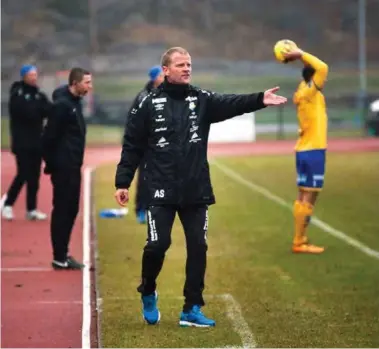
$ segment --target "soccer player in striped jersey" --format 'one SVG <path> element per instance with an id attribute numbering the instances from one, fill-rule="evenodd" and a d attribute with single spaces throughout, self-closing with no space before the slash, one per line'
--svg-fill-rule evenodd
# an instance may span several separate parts
<path id="1" fill-rule="evenodd" d="M 297 90 L 294 95 L 293 101 L 297 108 L 297 113 L 299 128 L 299 136 L 295 147 L 298 191 L 297 199 L 295 200 L 293 209 L 295 225 L 295 231 L 292 248 L 293 253 L 322 253 L 325 248 L 310 244 L 306 232 L 308 226 L 313 213 L 315 204 L 319 193 L 323 189 L 326 158 L 327 140 L 327 116 L 325 99 L 322 90 L 326 82 L 328 73 L 328 65 L 318 58 L 298 48 L 295 48 L 284 55 L 288 61 L 301 60 L 304 65 L 302 72 L 303 79 L 300 83 Z"/>

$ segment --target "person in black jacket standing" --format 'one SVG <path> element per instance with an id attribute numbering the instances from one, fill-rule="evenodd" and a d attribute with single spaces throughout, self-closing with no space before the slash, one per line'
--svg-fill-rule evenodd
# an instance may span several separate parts
<path id="1" fill-rule="evenodd" d="M 143 160 L 138 169 L 138 176 L 136 189 L 135 204 L 135 210 L 138 222 L 141 224 L 146 224 L 146 213 L 147 207 L 146 200 L 144 197 L 146 190 L 146 185 L 144 181 L 144 176 L 143 171 L 144 165 Z M 141 102 L 151 91 L 159 86 L 163 82 L 164 78 L 163 71 L 161 66 L 153 66 L 149 71 L 149 77 L 150 79 L 142 91 L 139 92 L 134 101 L 131 108 L 137 107 Z"/>
<path id="2" fill-rule="evenodd" d="M 92 78 L 90 72 L 80 68 L 73 68 L 70 72 L 68 86 L 60 87 L 53 92 L 54 102 L 43 136 L 43 154 L 46 165 L 44 173 L 51 175 L 51 180 L 53 187 L 53 206 L 51 222 L 51 238 L 53 250 L 52 268 L 57 269 L 82 269 L 84 266 L 67 253 L 71 234 L 79 208 L 81 184 L 81 169 L 83 162 L 85 146 L 86 126 L 82 111 L 81 99 L 92 89 Z"/>
<path id="3" fill-rule="evenodd" d="M 27 210 L 26 218 L 29 220 L 45 220 L 48 216 L 37 209 L 37 198 L 42 160 L 42 136 L 43 122 L 47 117 L 50 105 L 49 101 L 45 94 L 38 89 L 37 82 L 38 75 L 36 66 L 30 65 L 25 65 L 21 68 L 20 73 L 22 80 L 13 83 L 10 90 L 9 109 L 11 141 L 11 151 L 15 155 L 17 167 L 17 173 L 7 193 L 7 196 L 2 213 L 3 218 L 10 220 L 14 219 L 13 206 L 25 182 L 27 186 L 26 202 Z"/>
<path id="4" fill-rule="evenodd" d="M 129 198 L 129 187 L 140 161 L 144 157 L 148 187 L 148 237 L 142 257 L 142 277 L 138 290 L 141 294 L 144 320 L 150 324 L 157 324 L 161 318 L 157 305 L 156 279 L 161 270 L 166 252 L 171 243 L 171 229 L 177 212 L 184 228 L 187 249 L 186 278 L 184 289 L 185 302 L 179 320 L 180 326 L 215 327 L 215 321 L 206 317 L 200 310 L 204 304 L 203 294 L 206 265 L 208 218 L 208 205 L 216 203 L 211 183 L 207 158 L 208 137 L 211 124 L 225 120 L 241 114 L 258 110 L 271 105 L 280 105 L 288 100 L 275 94 L 277 87 L 259 93 L 242 95 L 230 94 L 220 94 L 200 89 L 190 85 L 191 73 L 191 57 L 185 49 L 175 46 L 163 54 L 161 63 L 165 76 L 165 82 L 143 99 L 139 106 L 131 110 L 126 126 L 120 162 L 118 163 L 115 180 L 116 191 L 115 198 L 120 205 L 125 205 Z"/>

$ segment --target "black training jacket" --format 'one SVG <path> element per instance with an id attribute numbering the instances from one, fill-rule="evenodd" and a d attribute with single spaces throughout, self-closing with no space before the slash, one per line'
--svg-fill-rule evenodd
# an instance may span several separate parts
<path id="1" fill-rule="evenodd" d="M 34 151 L 41 152 L 42 148 L 42 139 L 43 121 L 48 116 L 50 105 L 51 105 L 46 95 L 40 91 L 38 87 L 32 86 L 27 84 L 22 81 L 17 81 L 12 84 L 10 91 L 10 96 L 8 105 L 10 122 L 11 146 L 12 153 L 17 153 L 25 151 Z"/>
<path id="2" fill-rule="evenodd" d="M 54 101 L 43 136 L 43 156 L 46 163 L 47 170 L 44 172 L 50 172 L 56 170 L 75 168 L 80 168 L 83 163 L 86 133 L 86 126 L 82 111 L 82 107 L 81 98 L 71 94 L 67 85 L 56 89 L 53 93 L 53 99 Z"/>
<path id="3" fill-rule="evenodd" d="M 219 94 L 211 92 L 189 85 L 179 85 L 171 84 L 166 80 L 163 84 L 146 96 L 138 106 L 130 111 L 125 129 L 121 158 L 117 168 L 115 183 L 116 188 L 129 188 L 137 168 L 143 156 L 146 164 L 146 170 L 144 176 L 147 182 L 148 196 L 148 205 L 176 205 L 213 204 L 215 200 L 211 183 L 207 155 L 208 136 L 211 124 L 225 120 L 248 112 L 252 112 L 265 107 L 263 103 L 263 93 L 241 95 L 231 94 Z"/>
<path id="4" fill-rule="evenodd" d="M 145 86 L 137 95 L 132 104 L 132 108 L 137 106 L 153 89 L 153 82 L 151 81 L 149 81 Z"/>

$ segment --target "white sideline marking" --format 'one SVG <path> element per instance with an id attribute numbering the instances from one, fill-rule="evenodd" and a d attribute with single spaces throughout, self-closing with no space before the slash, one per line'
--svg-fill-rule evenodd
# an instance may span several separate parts
<path id="1" fill-rule="evenodd" d="M 0 209 L 2 209 L 5 202 L 7 198 L 7 194 L 3 194 L 2 198 L 1 196 L 0 205 Z"/>
<path id="2" fill-rule="evenodd" d="M 91 330 L 91 291 L 90 268 L 91 261 L 90 254 L 90 224 L 91 214 L 90 210 L 91 206 L 91 178 L 92 168 L 88 167 L 85 167 L 84 172 L 84 180 L 83 203 L 83 263 L 85 266 L 83 270 L 83 297 L 82 304 L 83 302 L 82 336 L 82 348 L 90 349 L 91 345 L 90 328 Z"/>
<path id="3" fill-rule="evenodd" d="M 242 342 L 243 348 L 256 348 L 257 344 L 253 334 L 250 329 L 245 319 L 242 314 L 241 306 L 234 297 L 230 294 L 225 294 L 220 297 L 225 301 L 227 308 L 227 315 L 231 321 L 234 330 L 240 337 Z"/>
<path id="4" fill-rule="evenodd" d="M 247 187 L 253 191 L 257 192 L 261 194 L 268 199 L 292 211 L 292 205 L 287 202 L 267 189 L 252 182 L 247 180 L 240 175 L 236 172 L 227 166 L 221 164 L 214 160 L 212 162 L 213 166 L 214 165 L 225 174 L 229 177 L 233 179 L 237 182 Z M 318 218 L 312 216 L 311 223 L 333 236 L 356 248 L 365 254 L 369 256 L 379 260 L 379 251 L 374 250 L 355 239 L 349 236 L 343 232 L 336 229 L 324 222 Z"/>
<path id="5" fill-rule="evenodd" d="M 227 315 L 230 320 L 232 324 L 233 330 L 238 334 L 240 338 L 242 343 L 242 347 L 238 346 L 227 346 L 226 348 L 257 348 L 257 343 L 252 332 L 243 316 L 240 304 L 238 302 L 231 294 L 227 293 L 228 294 L 210 295 L 204 295 L 205 298 L 213 299 L 218 298 L 223 300 L 226 306 Z M 140 300 L 140 297 L 136 296 L 137 297 L 107 297 L 105 301 L 133 301 Z M 184 300 L 184 297 L 160 295 L 160 299 L 167 299 Z M 101 313 L 101 310 L 104 300 L 103 298 L 97 298 L 97 305 L 98 309 Z"/>

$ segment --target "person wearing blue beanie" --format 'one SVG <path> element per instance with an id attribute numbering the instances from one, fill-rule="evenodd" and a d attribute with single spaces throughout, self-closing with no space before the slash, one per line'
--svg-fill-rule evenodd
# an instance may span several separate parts
<path id="1" fill-rule="evenodd" d="M 36 66 L 32 65 L 23 65 L 20 70 L 20 76 L 22 79 L 26 79 L 25 78 L 29 73 L 33 72 L 37 73 L 37 69 Z"/>
<path id="2" fill-rule="evenodd" d="M 42 158 L 42 138 L 43 122 L 47 118 L 50 107 L 50 102 L 45 94 L 38 87 L 38 75 L 36 66 L 28 64 L 22 66 L 19 71 L 21 80 L 13 83 L 10 90 L 9 107 L 9 111 L 11 142 L 11 150 L 16 159 L 17 168 L 17 172 L 10 186 L 6 195 L 7 197 L 2 210 L 3 219 L 10 220 L 14 219 L 13 206 L 24 184 L 26 184 L 26 204 L 27 208 L 26 219 L 31 220 L 45 220 L 48 216 L 37 209 L 37 198 L 41 168 Z"/>
<path id="3" fill-rule="evenodd" d="M 163 73 L 162 67 L 158 65 L 157 66 L 153 66 L 149 71 L 149 73 L 150 81 L 154 81 L 158 79 Z"/>

